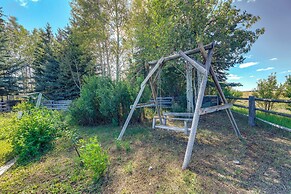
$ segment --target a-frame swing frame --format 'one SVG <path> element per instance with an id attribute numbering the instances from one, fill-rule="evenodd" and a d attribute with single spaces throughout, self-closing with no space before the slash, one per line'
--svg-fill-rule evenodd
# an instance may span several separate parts
<path id="1" fill-rule="evenodd" d="M 202 43 L 199 43 L 197 48 L 183 52 L 181 51 L 177 54 L 172 55 L 167 57 L 163 57 L 156 61 L 149 62 L 150 65 L 154 65 L 147 76 L 141 84 L 140 90 L 136 98 L 129 114 L 125 122 L 119 135 L 118 140 L 121 140 L 125 132 L 140 99 L 146 86 L 146 84 L 155 73 L 165 62 L 182 57 L 183 58 L 198 71 L 203 74 L 202 81 L 199 88 L 198 97 L 196 102 L 195 109 L 193 115 L 192 124 L 190 129 L 190 133 L 187 146 L 183 164 L 181 169 L 186 169 L 190 162 L 192 153 L 198 125 L 200 115 L 217 111 L 225 109 L 236 135 L 241 138 L 240 132 L 231 111 L 221 87 L 219 83 L 216 75 L 211 65 L 212 57 L 213 56 L 215 43 L 213 43 L 203 46 Z M 201 109 L 202 104 L 208 78 L 209 73 L 213 80 L 223 105 Z M 206 64 L 203 64 L 189 57 L 188 55 L 199 53 L 200 52 Z"/>

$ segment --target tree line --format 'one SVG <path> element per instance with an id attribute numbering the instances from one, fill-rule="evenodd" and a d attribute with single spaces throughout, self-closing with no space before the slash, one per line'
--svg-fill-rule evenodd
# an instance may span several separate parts
<path id="1" fill-rule="evenodd" d="M 19 24 L 15 17 L 5 17 L 1 8 L 0 19 L 0 96 L 34 92 L 41 92 L 51 99 L 74 99 L 78 97 L 86 76 L 97 76 L 106 77 L 115 82 L 126 80 L 133 84 L 140 83 L 149 70 L 146 62 L 171 54 L 176 51 L 193 49 L 199 43 L 217 42 L 217 47 L 215 51 L 213 62 L 214 69 L 218 74 L 220 81 L 225 82 L 228 68 L 244 61 L 243 54 L 248 52 L 253 44 L 264 32 L 264 28 L 254 29 L 250 28 L 261 18 L 238 9 L 234 6 L 232 0 L 223 1 L 207 0 L 166 0 L 162 1 L 156 0 L 110 0 L 106 1 L 84 0 L 72 0 L 71 5 L 71 15 L 70 22 L 66 28 L 59 29 L 55 35 L 48 23 L 45 28 L 29 31 Z M 160 82 L 164 86 L 161 92 L 165 95 L 177 96 L 185 93 L 185 61 L 179 60 L 168 64 L 161 73 L 162 77 Z M 199 81 L 199 73 L 194 71 L 194 83 Z"/>

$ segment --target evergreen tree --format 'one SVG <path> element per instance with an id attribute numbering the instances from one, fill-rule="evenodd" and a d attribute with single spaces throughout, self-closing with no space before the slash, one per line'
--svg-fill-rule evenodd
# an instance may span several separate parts
<path id="1" fill-rule="evenodd" d="M 17 72 L 19 64 L 14 62 L 13 61 L 8 48 L 8 38 L 6 32 L 5 33 L 6 24 L 3 18 L 2 8 L 0 8 L 0 94 L 2 97 L 7 95 L 14 94 L 18 92 L 19 88 L 17 81 L 18 81 L 16 72 Z"/>
<path id="2" fill-rule="evenodd" d="M 34 73 L 35 87 L 35 91 L 39 92 L 43 92 L 48 98 L 53 99 L 58 99 L 58 90 L 60 86 L 58 81 L 60 69 L 55 52 L 54 48 L 56 43 L 50 26 L 48 23 L 45 29 L 40 31 L 40 40 L 37 45 L 34 55 L 35 60 L 33 62 Z"/>
<path id="3" fill-rule="evenodd" d="M 76 36 L 68 26 L 65 30 L 60 30 L 58 36 L 58 40 L 61 46 L 59 58 L 60 62 L 60 69 L 59 82 L 60 86 L 59 91 L 59 95 L 64 99 L 73 99 L 79 96 L 81 88 L 83 81 L 83 75 L 93 75 L 94 73 L 93 65 L 92 61 L 91 56 L 86 53 L 88 53 L 80 44 Z"/>

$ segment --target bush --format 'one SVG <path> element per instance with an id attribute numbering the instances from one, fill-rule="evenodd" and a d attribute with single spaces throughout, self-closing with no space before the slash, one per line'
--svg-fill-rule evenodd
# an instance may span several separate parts
<path id="1" fill-rule="evenodd" d="M 109 78 L 92 76 L 85 78 L 85 83 L 81 90 L 80 98 L 74 101 L 70 109 L 71 120 L 77 124 L 84 125 L 104 124 L 106 123 L 121 124 L 125 119 L 130 109 L 130 105 L 133 101 L 135 96 L 135 92 L 133 88 L 126 82 L 120 82 L 116 83 L 112 82 Z"/>
<path id="2" fill-rule="evenodd" d="M 81 145 L 80 152 L 81 160 L 85 166 L 87 168 L 93 171 L 94 173 L 94 179 L 97 180 L 102 176 L 103 176 L 109 164 L 109 157 L 107 153 L 108 152 L 103 151 L 103 150 L 98 141 L 96 137 L 94 138 L 90 138 L 88 142 L 87 143 L 84 139 L 80 140 Z"/>
<path id="3" fill-rule="evenodd" d="M 12 140 L 13 149 L 15 153 L 19 155 L 19 162 L 26 162 L 30 160 L 38 157 L 52 148 L 53 144 L 53 140 L 57 137 L 58 131 L 63 127 L 60 121 L 60 115 L 58 112 L 45 109 L 31 109 L 29 114 L 24 114 L 22 118 L 16 123 L 16 128 L 15 133 Z"/>

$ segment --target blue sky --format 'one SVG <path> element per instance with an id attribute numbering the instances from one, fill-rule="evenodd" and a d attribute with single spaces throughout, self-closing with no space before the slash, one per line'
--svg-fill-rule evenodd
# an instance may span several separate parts
<path id="1" fill-rule="evenodd" d="M 236 88 L 240 90 L 250 90 L 256 87 L 256 82 L 260 79 L 264 79 L 273 72 L 277 72 L 277 77 L 279 82 L 284 82 L 286 76 L 291 74 L 291 0 L 236 0 L 234 4 L 239 8 L 253 14 L 261 17 L 261 21 L 256 24 L 254 28 L 265 27 L 266 31 L 264 35 L 259 38 L 252 48 L 250 52 L 245 55 L 246 59 L 244 64 L 240 64 L 230 69 L 228 79 L 229 82 L 239 82 L 243 84 L 243 87 Z M 69 23 L 70 11 L 69 0 L 0 0 L 0 7 L 3 7 L 4 14 L 14 16 L 17 18 L 19 23 L 29 30 L 36 28 L 44 27 L 49 21 L 55 33 L 58 28 L 63 28 Z"/>
<path id="2" fill-rule="evenodd" d="M 33 30 L 35 28 L 41 28 L 45 27 L 46 23 L 50 23 L 54 32 L 57 32 L 57 29 L 65 27 L 69 22 L 70 13 L 70 9 L 69 0 L 0 0 L 0 5 L 3 9 L 4 14 L 7 16 L 15 16 L 18 20 L 19 23 L 29 30 Z"/>

